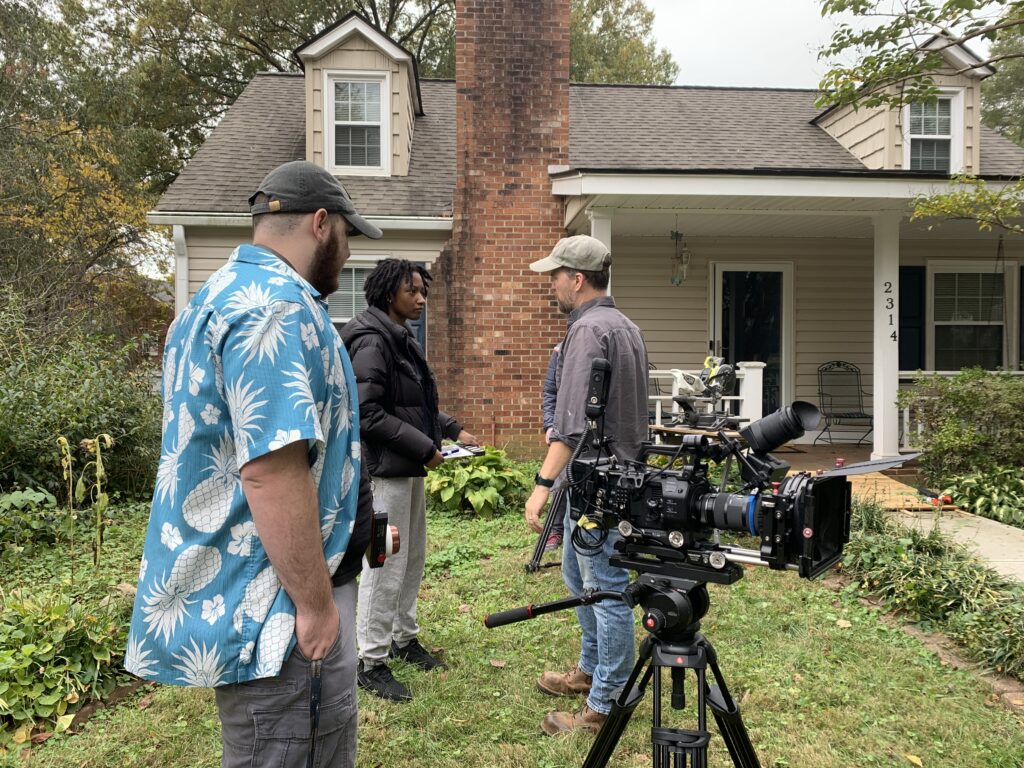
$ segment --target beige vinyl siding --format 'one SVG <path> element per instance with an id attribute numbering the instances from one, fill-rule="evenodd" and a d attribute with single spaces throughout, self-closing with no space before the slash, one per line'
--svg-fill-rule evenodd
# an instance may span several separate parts
<path id="1" fill-rule="evenodd" d="M 324 98 L 324 70 L 361 71 L 369 74 L 390 72 L 391 94 L 391 176 L 408 176 L 414 120 L 413 96 L 410 92 L 409 64 L 392 60 L 359 34 L 354 34 L 336 48 L 315 61 L 307 63 L 305 80 L 306 102 L 306 159 L 325 166 Z"/>
<path id="2" fill-rule="evenodd" d="M 903 109 L 880 106 L 873 108 L 844 106 L 833 111 L 819 122 L 820 126 L 870 169 L 902 169 L 904 165 L 904 140 Z M 967 75 L 942 72 L 933 76 L 936 87 L 962 90 L 962 131 L 964 172 L 977 174 L 980 166 L 980 92 L 979 81 Z"/>
<path id="3" fill-rule="evenodd" d="M 828 360 L 841 359 L 859 365 L 869 392 L 872 373 L 872 325 L 873 243 L 868 239 L 778 238 L 686 238 L 692 254 L 687 282 L 677 287 L 670 285 L 670 257 L 674 249 L 670 238 L 613 238 L 612 250 L 615 255 L 611 285 L 617 304 L 645 332 L 651 363 L 660 368 L 699 369 L 707 352 L 709 333 L 709 262 L 789 262 L 793 264 L 795 301 L 794 360 L 791 369 L 794 398 L 817 402 L 817 367 Z M 901 242 L 901 265 L 925 265 L 928 260 L 976 259 L 994 269 L 996 244 L 993 240 L 951 240 L 932 239 Z M 1005 248 L 1007 260 L 1024 260 L 1024 245 Z"/>
<path id="4" fill-rule="evenodd" d="M 849 106 L 844 106 L 827 115 L 820 123 L 821 127 L 870 169 L 877 170 L 889 167 L 885 165 L 889 153 L 888 149 L 892 143 L 891 124 L 886 109 L 880 107 L 855 109 Z"/>
<path id="5" fill-rule="evenodd" d="M 188 283 L 188 294 L 189 300 L 198 291 L 209 277 L 226 262 L 233 251 L 239 244 L 251 242 L 251 227 L 186 227 L 185 232 L 189 268 Z"/>
<path id="6" fill-rule="evenodd" d="M 185 230 L 189 267 L 189 299 L 195 294 L 212 273 L 225 263 L 238 244 L 251 242 L 251 229 L 247 227 L 242 228 L 214 227 L 189 227 Z M 354 264 L 362 256 L 374 258 L 389 256 L 416 261 L 435 262 L 449 235 L 446 231 L 425 233 L 404 233 L 400 236 L 390 236 L 386 233 L 383 239 L 375 241 L 361 237 L 353 238 L 349 243 Z"/>

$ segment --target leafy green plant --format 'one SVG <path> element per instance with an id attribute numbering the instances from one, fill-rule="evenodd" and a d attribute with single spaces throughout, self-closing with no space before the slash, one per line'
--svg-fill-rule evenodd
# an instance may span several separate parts
<path id="1" fill-rule="evenodd" d="M 446 461 L 428 474 L 426 488 L 431 504 L 450 512 L 472 511 L 475 515 L 490 517 L 500 508 L 514 507 L 522 502 L 525 491 L 529 489 L 531 478 L 524 470 L 509 459 L 504 451 L 487 446 L 483 455 L 464 460 Z"/>
<path id="2" fill-rule="evenodd" d="M 61 591 L 29 591 L 22 588 L 3 595 L 3 608 L 0 614 L 0 722 L 9 727 L 0 733 L 0 742 L 10 739 L 18 743 L 23 742 L 37 720 L 49 723 L 59 732 L 69 727 L 75 711 L 86 698 L 102 698 L 114 688 L 119 676 L 118 665 L 122 656 L 130 615 L 130 602 L 124 595 L 93 590 L 88 593 L 72 595 Z"/>
<path id="3" fill-rule="evenodd" d="M 0 545 L 3 549 L 3 554 L 16 555 L 30 554 L 36 546 L 55 543 L 59 538 L 65 518 L 58 508 L 56 498 L 48 492 L 31 488 L 26 488 L 0 495 Z"/>
<path id="4" fill-rule="evenodd" d="M 65 435 L 73 447 L 103 431 L 110 434 L 118 445 L 118 460 L 106 480 L 109 492 L 117 491 L 131 499 L 150 495 L 160 452 L 161 408 L 152 367 L 138 363 L 138 345 L 119 345 L 104 337 L 90 336 L 79 329 L 53 328 L 44 332 L 30 327 L 17 304 L 0 293 L 0 487 L 32 486 L 55 493 L 61 488 L 59 435 Z"/>
<path id="5" fill-rule="evenodd" d="M 920 374 L 911 387 L 899 392 L 899 405 L 910 408 L 913 423 L 919 423 L 922 428 L 921 435 L 913 437 L 922 453 L 919 462 L 929 482 L 938 484 L 951 475 L 972 473 L 1004 466 L 1024 466 L 1024 441 L 1019 440 L 1024 431 L 1024 378 L 975 368 L 966 369 L 951 377 Z"/>
<path id="6" fill-rule="evenodd" d="M 876 504 L 855 504 L 850 540 L 845 549 L 843 565 L 865 591 L 883 599 L 888 607 L 904 612 L 915 619 L 935 624 L 964 646 L 976 659 L 1021 678 L 1024 670 L 1024 586 L 1008 580 L 987 567 L 961 546 L 934 529 L 924 533 L 902 526 L 886 517 Z"/>
<path id="7" fill-rule="evenodd" d="M 1017 467 L 1002 467 L 981 472 L 952 477 L 947 480 L 947 488 L 942 491 L 942 495 L 949 495 L 958 506 L 975 514 L 1024 529 L 1024 469 Z"/>

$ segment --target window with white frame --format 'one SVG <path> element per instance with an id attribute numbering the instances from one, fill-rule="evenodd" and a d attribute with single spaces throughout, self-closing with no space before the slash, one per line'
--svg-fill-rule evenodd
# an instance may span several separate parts
<path id="1" fill-rule="evenodd" d="M 954 129 L 956 122 L 953 115 L 954 98 L 950 96 L 942 96 L 931 101 L 912 103 L 908 107 L 909 170 L 935 171 L 945 174 L 951 173 L 954 168 Z"/>
<path id="2" fill-rule="evenodd" d="M 341 271 L 338 289 L 327 297 L 328 312 L 332 322 L 338 325 L 342 325 L 367 308 L 364 291 L 364 283 L 374 266 L 373 264 L 346 266 Z"/>
<path id="3" fill-rule="evenodd" d="M 333 169 L 341 169 L 348 173 L 387 173 L 390 156 L 390 132 L 388 121 L 390 108 L 387 76 L 358 76 L 341 73 L 327 73 L 325 108 L 328 165 Z"/>
<path id="4" fill-rule="evenodd" d="M 1008 295 L 1007 275 L 1000 271 L 956 271 L 963 268 L 933 267 L 931 283 L 932 295 L 934 370 L 955 371 L 965 367 L 979 366 L 988 370 L 1005 367 L 1009 362 L 1006 358 L 1008 323 Z"/>

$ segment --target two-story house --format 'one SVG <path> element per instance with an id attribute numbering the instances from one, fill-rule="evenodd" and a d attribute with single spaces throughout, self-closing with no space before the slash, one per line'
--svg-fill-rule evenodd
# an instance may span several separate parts
<path id="1" fill-rule="evenodd" d="M 1024 246 L 960 221 L 933 227 L 909 219 L 914 197 L 944 189 L 952 172 L 971 172 L 997 185 L 1021 174 L 1024 152 L 980 123 L 980 81 L 992 71 L 963 47 L 944 49 L 950 70 L 939 74 L 940 98 L 900 109 L 818 109 L 813 90 L 568 84 L 568 1 L 541 0 L 542 18 L 521 18 L 494 0 L 468 0 L 458 8 L 456 81 L 420 80 L 413 56 L 358 15 L 350 14 L 297 49 L 305 72 L 257 75 L 152 212 L 150 221 L 174 226 L 178 310 L 250 232 L 245 200 L 269 168 L 300 157 L 322 164 L 341 178 L 361 211 L 386 232 L 381 241 L 352 241 L 353 255 L 328 306 L 340 324 L 362 308 L 362 278 L 377 259 L 392 255 L 426 263 L 437 274 L 424 341 L 440 380 L 443 401 L 489 442 L 539 447 L 539 394 L 548 352 L 564 329 L 545 280 L 526 269 L 564 234 L 589 233 L 609 244 L 614 258 L 611 289 L 619 307 L 644 329 L 652 363 L 661 368 L 698 368 L 710 346 L 730 360 L 764 361 L 764 411 L 797 398 L 817 402 L 817 369 L 825 361 L 840 359 L 859 365 L 872 392 L 874 455 L 896 455 L 898 448 L 897 390 L 901 371 L 1019 368 L 1024 336 L 1021 283 Z"/>

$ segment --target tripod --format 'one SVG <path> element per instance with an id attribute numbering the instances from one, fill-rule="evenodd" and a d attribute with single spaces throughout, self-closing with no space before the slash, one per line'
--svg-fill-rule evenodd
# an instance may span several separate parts
<path id="1" fill-rule="evenodd" d="M 613 700 L 611 710 L 583 764 L 583 768 L 602 768 L 606 766 L 634 711 L 644 697 L 648 684 L 652 683 L 653 705 L 651 734 L 654 768 L 706 768 L 710 734 L 707 729 L 707 711 L 709 707 L 736 768 L 761 768 L 738 708 L 730 694 L 718 664 L 715 649 L 699 631 L 700 621 L 711 605 L 705 580 L 730 582 L 740 578 L 742 570 L 710 578 L 703 568 L 673 564 L 672 575 L 651 572 L 652 563 L 623 556 L 614 556 L 612 563 L 642 571 L 637 579 L 622 592 L 589 590 L 577 596 L 538 605 L 530 605 L 490 615 L 485 620 L 485 626 L 494 627 L 523 620 L 547 613 L 609 599 L 621 599 L 631 606 L 640 605 L 644 611 L 642 623 L 649 634 L 641 644 L 638 658 L 626 683 Z M 670 707 L 681 711 L 686 705 L 684 678 L 686 670 L 692 670 L 696 679 L 697 729 L 665 728 L 662 723 L 662 669 L 669 669 L 671 685 Z M 712 686 L 706 674 L 709 668 L 714 681 Z"/>
<path id="2" fill-rule="evenodd" d="M 529 574 L 545 567 L 553 567 L 562 565 L 560 559 L 545 563 L 541 562 L 544 556 L 547 540 L 556 522 L 564 518 L 565 513 L 566 491 L 563 485 L 552 494 L 548 507 L 543 530 L 539 535 L 530 561 L 524 568 Z"/>

